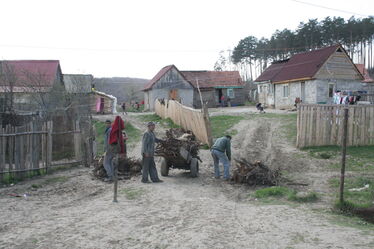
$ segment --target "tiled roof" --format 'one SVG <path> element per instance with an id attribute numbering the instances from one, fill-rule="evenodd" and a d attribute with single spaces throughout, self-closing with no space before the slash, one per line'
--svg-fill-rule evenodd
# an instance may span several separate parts
<path id="1" fill-rule="evenodd" d="M 273 83 L 291 80 L 307 78 L 311 78 L 317 73 L 320 68 L 329 57 L 341 46 L 339 44 L 312 51 L 293 55 L 290 59 L 283 61 L 274 63 L 269 67 L 255 80 L 256 82 L 269 81 Z"/>
<path id="2" fill-rule="evenodd" d="M 197 86 L 197 80 L 198 80 L 200 88 L 223 87 L 243 87 L 243 83 L 238 71 L 180 71 L 190 83 L 196 88 Z"/>
<path id="3" fill-rule="evenodd" d="M 147 90 L 151 89 L 154 84 L 164 75 L 171 69 L 174 68 L 191 84 L 196 88 L 197 87 L 197 83 L 196 79 L 198 79 L 200 88 L 221 87 L 227 87 L 231 86 L 236 87 L 243 87 L 243 83 L 238 71 L 179 71 L 174 65 L 170 65 L 161 69 L 148 83 L 143 90 Z"/>
<path id="4" fill-rule="evenodd" d="M 363 82 L 368 83 L 374 83 L 374 79 L 371 78 L 369 74 L 364 65 L 365 64 L 355 64 L 360 73 L 362 74 L 364 78 Z"/>
<path id="5" fill-rule="evenodd" d="M 21 87 L 48 87 L 52 86 L 57 76 L 60 69 L 59 62 L 58 60 L 14 60 L 10 61 L 0 61 L 0 75 L 6 74 L 10 77 L 14 78 L 14 86 Z M 1 80 L 0 80 L 0 85 L 9 84 Z"/>

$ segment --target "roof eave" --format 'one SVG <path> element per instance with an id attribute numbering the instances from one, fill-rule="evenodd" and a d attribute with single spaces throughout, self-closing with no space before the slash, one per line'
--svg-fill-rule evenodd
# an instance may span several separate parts
<path id="1" fill-rule="evenodd" d="M 313 80 L 315 78 L 311 77 L 303 77 L 305 78 L 300 78 L 287 80 L 275 82 L 272 83 L 275 84 L 281 84 L 292 83 L 296 82 L 301 81 Z"/>

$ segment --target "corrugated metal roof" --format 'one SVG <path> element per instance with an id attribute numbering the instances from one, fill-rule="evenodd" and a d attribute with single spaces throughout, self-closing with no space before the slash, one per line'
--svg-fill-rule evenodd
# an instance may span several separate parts
<path id="1" fill-rule="evenodd" d="M 290 81 L 295 79 L 312 78 L 318 71 L 324 63 L 339 47 L 343 50 L 339 44 L 335 45 L 312 51 L 303 53 L 297 54 L 293 56 L 289 59 L 282 62 L 278 62 L 274 63 L 263 72 L 255 81 L 257 82 L 270 81 L 273 83 L 285 81 Z"/>
<path id="2" fill-rule="evenodd" d="M 23 87 L 48 87 L 52 86 L 55 81 L 57 76 L 60 69 L 59 60 L 6 60 L 4 61 L 0 61 L 0 74 L 6 74 L 10 77 L 15 78 L 14 86 Z M 0 84 L 4 85 L 9 84 L 5 81 L 0 80 Z"/>
<path id="3" fill-rule="evenodd" d="M 143 90 L 147 90 L 151 89 L 154 84 L 164 75 L 170 70 L 174 68 L 184 77 L 186 81 L 190 83 L 193 87 L 197 87 L 196 79 L 200 80 L 199 81 L 199 87 L 201 88 L 226 87 L 230 86 L 235 87 L 243 87 L 243 82 L 238 71 L 179 71 L 175 65 L 170 65 L 161 69 L 146 85 Z"/>

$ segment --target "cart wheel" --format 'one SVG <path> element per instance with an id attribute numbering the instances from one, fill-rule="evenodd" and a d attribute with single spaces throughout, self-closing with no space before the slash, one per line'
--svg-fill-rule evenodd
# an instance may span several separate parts
<path id="1" fill-rule="evenodd" d="M 190 171 L 191 177 L 196 177 L 198 176 L 199 168 L 199 163 L 197 159 L 196 158 L 192 158 L 190 164 Z"/>
<path id="2" fill-rule="evenodd" d="M 167 161 L 166 159 L 162 157 L 161 160 L 161 175 L 164 176 L 168 176 L 169 168 L 168 163 L 167 165 Z"/>

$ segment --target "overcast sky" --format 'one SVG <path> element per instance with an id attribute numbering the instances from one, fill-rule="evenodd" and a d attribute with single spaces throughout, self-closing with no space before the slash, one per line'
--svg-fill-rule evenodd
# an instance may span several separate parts
<path id="1" fill-rule="evenodd" d="M 260 0 L 256 1 L 244 0 L 101 0 L 63 0 L 0 0 L 0 59 L 6 60 L 21 59 L 59 59 L 63 73 L 87 73 L 99 77 L 121 76 L 125 77 L 152 78 L 164 65 L 175 64 L 180 70 L 212 70 L 221 50 L 233 49 L 241 39 L 249 35 L 269 37 L 275 30 L 284 28 L 295 29 L 300 22 L 313 18 L 323 18 L 327 16 L 340 16 L 348 19 L 354 12 L 358 18 L 367 15 L 374 15 L 374 5 L 372 0 L 339 1 L 335 0 Z M 304 4 L 311 3 L 328 8 Z"/>

